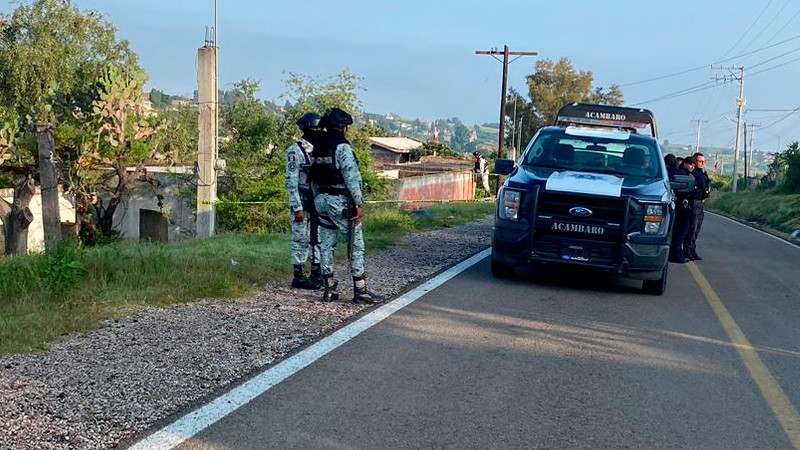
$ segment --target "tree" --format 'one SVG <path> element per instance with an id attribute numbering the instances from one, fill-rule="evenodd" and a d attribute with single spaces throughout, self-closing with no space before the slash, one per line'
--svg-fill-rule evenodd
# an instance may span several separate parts
<path id="1" fill-rule="evenodd" d="M 113 218 L 117 208 L 134 183 L 147 182 L 156 185 L 156 181 L 148 177 L 143 164 L 154 158 L 156 145 L 152 145 L 153 138 L 163 125 L 147 115 L 143 105 L 142 89 L 147 79 L 146 73 L 141 69 L 108 64 L 97 81 L 90 115 L 78 115 L 85 129 L 92 133 L 93 139 L 85 141 L 79 146 L 75 162 L 70 165 L 69 187 L 76 197 L 76 213 L 80 230 L 85 243 L 91 245 L 97 242 L 98 232 L 107 239 L 113 236 Z M 128 168 L 132 166 L 136 168 L 132 173 Z"/>
<path id="2" fill-rule="evenodd" d="M 62 160 L 74 156 L 77 143 L 86 139 L 86 135 L 80 136 L 81 126 L 67 126 L 68 130 L 59 130 L 62 124 L 74 122 L 73 111 L 89 111 L 93 99 L 94 83 L 109 62 L 128 67 L 138 67 L 136 56 L 130 49 L 127 41 L 116 41 L 115 29 L 104 15 L 92 10 L 81 11 L 68 0 L 37 0 L 31 4 L 20 5 L 11 15 L 0 17 L 0 104 L 16 112 L 20 132 L 16 140 L 14 160 L 5 161 L 8 170 L 24 174 L 16 179 L 15 195 L 26 195 L 33 182 L 32 177 L 36 170 L 36 142 L 32 136 L 37 122 L 45 122 L 38 129 L 57 136 L 55 143 L 56 160 Z M 17 207 L 26 206 L 25 198 L 15 197 L 13 204 Z M 22 230 L 15 230 L 14 235 L 19 237 Z M 67 137 L 72 140 L 64 141 L 57 137 Z M 11 226 L 19 226 L 13 219 Z"/>
<path id="3" fill-rule="evenodd" d="M 105 16 L 93 10 L 81 11 L 69 1 L 59 0 L 37 0 L 32 5 L 21 4 L 10 16 L 0 20 L 0 103 L 16 110 L 23 119 L 50 119 L 36 115 L 47 110 L 43 106 L 55 103 L 63 109 L 59 112 L 70 113 L 74 103 L 91 104 L 92 85 L 109 61 L 125 67 L 138 67 L 136 55 L 131 51 L 128 41 L 116 41 L 116 30 Z"/>
<path id="4" fill-rule="evenodd" d="M 618 85 L 612 85 L 607 92 L 602 88 L 597 88 L 592 92 L 593 76 L 592 71 L 576 71 L 569 58 L 562 58 L 557 62 L 547 59 L 538 61 L 535 66 L 535 72 L 527 77 L 530 101 L 536 114 L 543 123 L 552 123 L 557 112 L 563 105 L 574 102 L 582 102 L 607 103 L 618 105 L 623 103 L 623 95 Z"/>
<path id="5" fill-rule="evenodd" d="M 465 152 L 470 141 L 470 132 L 469 128 L 464 125 L 459 123 L 455 128 L 453 135 L 451 136 L 450 143 L 453 149 L 459 152 Z"/>
<path id="6" fill-rule="evenodd" d="M 576 71 L 569 58 L 562 58 L 556 62 L 548 59 L 537 61 L 533 74 L 527 75 L 528 99 L 512 88 L 506 102 L 506 114 L 516 133 L 522 132 L 522 139 L 517 138 L 523 147 L 540 127 L 552 124 L 559 109 L 568 103 L 581 102 L 605 104 L 618 106 L 624 104 L 624 96 L 619 86 L 613 83 L 607 90 L 601 87 L 593 87 L 593 73 L 589 71 Z M 516 117 L 513 116 L 516 103 Z"/>
<path id="7" fill-rule="evenodd" d="M 323 113 L 327 108 L 338 107 L 346 110 L 355 116 L 357 124 L 351 127 L 347 136 L 356 151 L 366 192 L 372 194 L 380 193 L 385 183 L 372 168 L 369 137 L 386 132 L 360 122 L 359 78 L 346 70 L 330 78 L 321 78 L 291 73 L 286 81 L 287 91 L 280 97 L 286 101 L 283 116 L 279 116 L 256 97 L 259 86 L 258 81 L 244 80 L 227 93 L 236 101 L 222 109 L 222 132 L 226 140 L 220 152 L 228 163 L 220 193 L 221 203 L 218 208 L 218 219 L 222 229 L 251 232 L 286 228 L 288 224 L 287 210 L 283 203 L 286 199 L 285 184 L 285 149 L 300 136 L 295 121 L 306 112 Z M 266 202 L 255 205 L 245 204 L 241 202 Z"/>
<path id="8" fill-rule="evenodd" d="M 622 106 L 624 103 L 624 96 L 619 86 L 613 83 L 606 92 L 603 87 L 597 87 L 591 95 L 588 100 L 589 103 L 601 104 L 617 106 Z"/>
<path id="9" fill-rule="evenodd" d="M 774 175 L 777 179 L 777 173 L 783 173 L 783 180 L 781 184 L 781 189 L 786 192 L 800 194 L 800 143 L 796 141 L 788 146 L 786 150 L 776 155 L 774 160 L 770 167 L 770 176 Z"/>

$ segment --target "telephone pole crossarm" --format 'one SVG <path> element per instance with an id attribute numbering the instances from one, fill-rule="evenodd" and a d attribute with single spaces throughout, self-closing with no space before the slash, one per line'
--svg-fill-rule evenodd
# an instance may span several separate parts
<path id="1" fill-rule="evenodd" d="M 527 51 L 510 51 L 509 45 L 504 45 L 503 51 L 493 49 L 486 51 L 476 51 L 475 55 L 488 55 L 492 56 L 503 55 L 503 72 L 501 96 L 500 115 L 498 143 L 498 158 L 503 157 L 503 150 L 505 142 L 505 128 L 506 102 L 508 79 L 509 56 L 516 56 L 520 57 L 527 56 L 537 56 L 539 52 Z"/>

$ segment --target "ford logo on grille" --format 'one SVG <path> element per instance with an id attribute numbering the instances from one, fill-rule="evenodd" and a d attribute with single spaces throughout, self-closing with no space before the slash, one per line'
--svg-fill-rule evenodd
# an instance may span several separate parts
<path id="1" fill-rule="evenodd" d="M 592 215 L 593 211 L 587 208 L 583 207 L 574 207 L 569 210 L 570 214 L 576 217 L 588 217 Z"/>

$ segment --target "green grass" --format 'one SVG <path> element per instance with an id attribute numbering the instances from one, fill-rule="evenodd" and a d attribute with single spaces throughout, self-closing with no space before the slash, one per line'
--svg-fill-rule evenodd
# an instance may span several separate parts
<path id="1" fill-rule="evenodd" d="M 226 234 L 203 240 L 193 240 L 169 244 L 141 244 L 119 243 L 86 249 L 67 243 L 51 254 L 38 254 L 0 259 L 0 356 L 42 349 L 69 334 L 95 329 L 106 319 L 123 316 L 142 309 L 192 301 L 199 298 L 212 297 L 228 298 L 245 296 L 266 283 L 291 276 L 289 234 Z M 391 206 L 368 206 L 365 216 L 365 235 L 367 251 L 380 251 L 396 245 L 403 236 L 409 233 L 462 224 L 479 219 L 494 211 L 494 203 L 450 203 L 425 206 L 428 215 L 421 215 Z M 340 246 L 336 258 L 344 258 L 344 248 Z"/>
<path id="2" fill-rule="evenodd" d="M 784 194 L 769 190 L 753 190 L 744 192 L 730 193 L 724 193 L 713 199 L 709 205 L 709 209 L 727 214 L 748 221 L 760 223 L 785 233 L 789 233 L 800 228 L 800 194 Z"/>

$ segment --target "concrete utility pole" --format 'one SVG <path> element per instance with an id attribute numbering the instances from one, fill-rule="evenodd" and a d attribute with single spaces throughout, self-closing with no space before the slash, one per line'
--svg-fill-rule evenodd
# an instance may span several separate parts
<path id="1" fill-rule="evenodd" d="M 745 68 L 743 66 L 737 68 L 733 67 L 724 68 L 724 67 L 716 68 L 722 70 L 727 70 L 732 71 L 738 69 L 740 73 L 738 77 L 731 72 L 730 78 L 727 76 L 722 78 L 722 80 L 727 81 L 730 79 L 739 81 L 740 85 L 739 96 L 736 100 L 737 108 L 737 127 L 734 152 L 734 158 L 732 184 L 732 192 L 737 192 L 738 176 L 738 163 L 741 145 L 742 126 L 742 117 L 743 109 L 746 104 L 746 99 L 744 96 L 744 76 Z"/>
<path id="2" fill-rule="evenodd" d="M 754 164 L 754 155 L 755 151 L 754 142 L 754 131 L 756 127 L 760 127 L 762 125 L 760 124 L 754 124 L 750 124 L 751 129 L 750 134 L 750 142 L 749 149 L 750 147 L 749 160 L 749 164 L 752 170 L 752 168 Z"/>
<path id="3" fill-rule="evenodd" d="M 498 158 L 502 158 L 505 145 L 505 126 L 506 104 L 508 77 L 508 65 L 523 56 L 537 56 L 538 52 L 512 52 L 508 45 L 504 45 L 504 49 L 502 52 L 496 49 L 492 49 L 488 51 L 476 51 L 476 55 L 489 55 L 500 61 L 495 55 L 503 55 L 503 72 L 501 98 L 499 131 L 498 146 Z M 516 56 L 518 57 L 509 62 L 509 56 Z"/>
<path id="4" fill-rule="evenodd" d="M 196 233 L 198 238 L 214 236 L 216 222 L 214 201 L 216 201 L 217 181 L 216 167 L 217 161 L 218 99 L 217 58 L 217 46 L 208 44 L 198 50 L 198 89 L 199 133 L 197 170 L 198 179 L 197 186 L 197 212 Z"/>
<path id="5" fill-rule="evenodd" d="M 701 124 L 707 122 L 706 120 L 705 120 L 696 119 L 691 122 L 696 122 L 697 124 L 697 133 L 696 142 L 695 153 L 699 153 L 700 151 L 701 128 Z"/>

